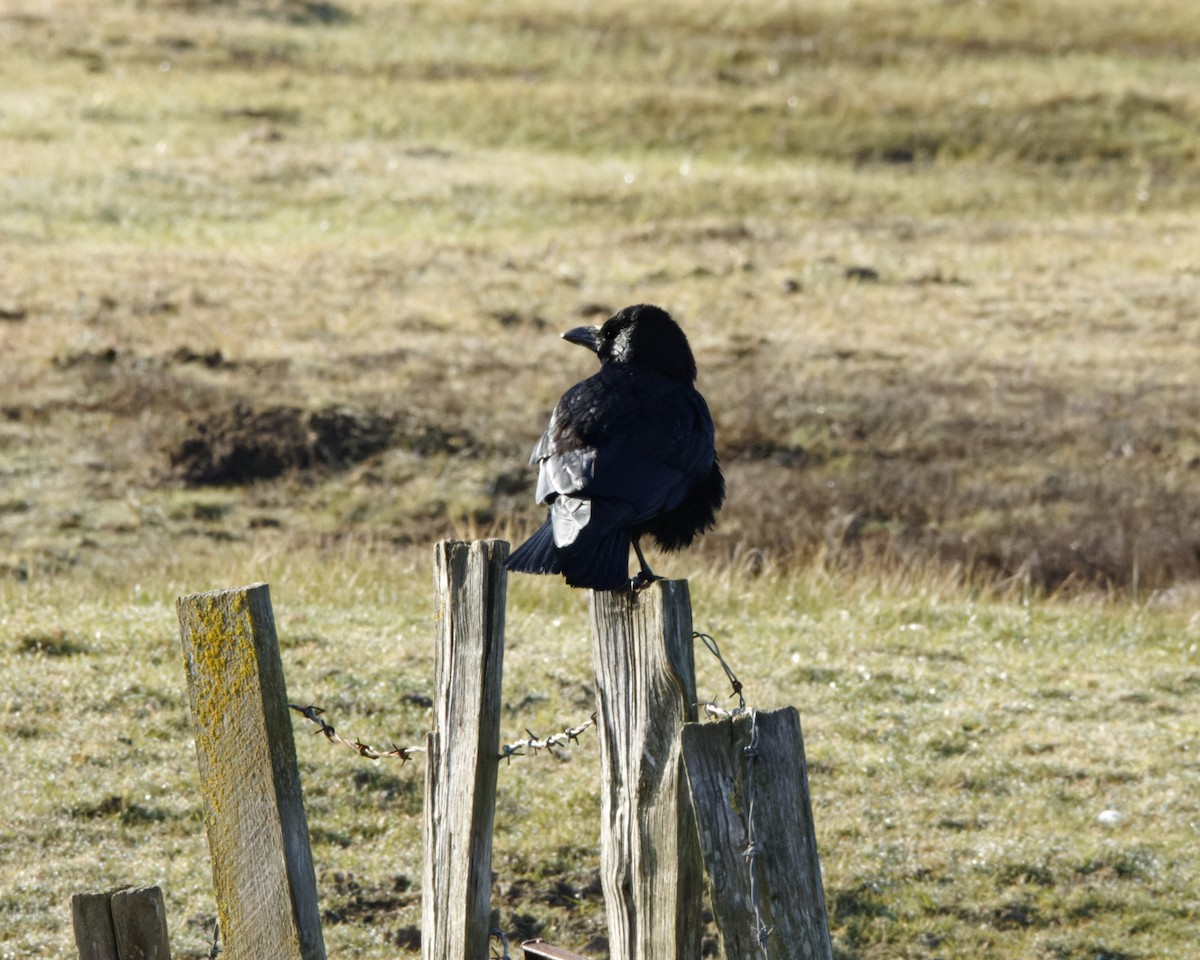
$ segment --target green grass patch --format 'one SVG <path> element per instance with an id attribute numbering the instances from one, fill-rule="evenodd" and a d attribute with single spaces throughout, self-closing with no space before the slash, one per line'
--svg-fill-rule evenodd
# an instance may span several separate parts
<path id="1" fill-rule="evenodd" d="M 1078 600 L 1062 603 L 985 599 L 930 580 L 921 586 L 851 581 L 812 571 L 782 577 L 702 574 L 692 581 L 696 625 L 716 635 L 755 707 L 794 704 L 801 710 L 831 922 L 839 956 L 915 956 L 935 949 L 944 955 L 1075 956 L 1118 947 L 1132 956 L 1187 957 L 1197 910 L 1193 888 L 1197 724 L 1193 700 L 1200 634 L 1186 610 Z M 271 581 L 290 699 L 322 705 L 341 734 L 375 743 L 419 744 L 430 722 L 432 599 L 427 553 L 376 546 L 299 552 L 236 544 L 170 571 L 153 591 L 86 580 L 88 602 L 78 603 L 60 578 L 4 588 L 3 669 L 13 682 L 3 703 L 3 775 L 14 786 L 2 841 L 11 871 L 3 896 L 8 948 L 22 955 L 67 956 L 70 893 L 120 882 L 157 882 L 166 892 L 178 954 L 203 957 L 213 911 L 172 601 L 176 593 L 232 582 Z M 297 743 L 328 945 L 368 957 L 411 951 L 419 925 L 421 764 L 366 760 L 319 737 L 297 716 Z M 497 810 L 495 902 L 506 929 L 602 954 L 602 904 L 598 882 L 598 746 L 590 730 L 577 745 L 502 766 Z M 586 598 L 552 582 L 515 577 L 510 585 L 502 740 L 555 731 L 585 719 L 592 707 Z M 17 642 L 38 622 L 57 622 L 69 635 L 91 637 L 86 656 L 20 652 Z M 730 691 L 719 665 L 701 649 L 697 661 L 700 695 L 723 702 Z"/>

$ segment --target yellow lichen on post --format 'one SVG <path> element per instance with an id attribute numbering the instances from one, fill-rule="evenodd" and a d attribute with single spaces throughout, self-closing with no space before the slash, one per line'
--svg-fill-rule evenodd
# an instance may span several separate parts
<path id="1" fill-rule="evenodd" d="M 216 597 L 210 594 L 198 596 L 196 610 L 197 629 L 193 646 L 197 676 L 201 684 L 198 720 L 208 729 L 212 728 L 216 719 L 223 715 L 229 703 L 242 695 L 246 684 L 256 672 L 257 661 L 251 626 L 244 618 L 245 602 L 241 594 L 226 610 Z"/>
<path id="2" fill-rule="evenodd" d="M 185 656 L 189 679 L 195 688 L 191 706 L 197 750 L 210 774 L 204 781 L 205 800 L 214 814 L 221 811 L 227 790 L 223 774 L 228 770 L 213 760 L 223 728 L 240 727 L 242 718 L 234 716 L 244 702 L 246 693 L 258 670 L 258 659 L 254 639 L 254 626 L 247 616 L 246 595 L 239 591 L 199 594 L 191 598 L 187 615 L 190 628 L 190 642 L 185 643 Z M 183 598 L 180 599 L 180 617 L 184 623 Z"/>
<path id="3" fill-rule="evenodd" d="M 271 956 L 283 960 L 324 960 L 315 883 L 279 649 L 267 585 L 261 585 L 182 597 L 178 601 L 181 635 L 219 920 L 227 955 L 233 960 Z"/>

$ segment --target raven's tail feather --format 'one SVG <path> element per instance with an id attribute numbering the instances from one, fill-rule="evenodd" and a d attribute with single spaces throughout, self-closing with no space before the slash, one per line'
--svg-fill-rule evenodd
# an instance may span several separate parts
<path id="1" fill-rule="evenodd" d="M 563 573 L 570 586 L 600 590 L 609 590 L 629 586 L 628 568 L 630 538 L 627 530 L 615 531 L 598 542 L 576 542 L 566 554 L 555 545 L 551 523 L 548 519 L 535 533 L 509 556 L 505 566 L 511 571 L 538 574 Z"/>
<path id="2" fill-rule="evenodd" d="M 566 581 L 570 586 L 588 588 L 595 590 L 610 590 L 628 587 L 630 582 L 629 571 L 629 550 L 631 541 L 628 531 L 619 530 L 579 552 L 562 558 L 561 565 Z"/>
<path id="3" fill-rule="evenodd" d="M 562 572 L 562 559 L 554 542 L 551 524 L 548 519 L 536 532 L 510 555 L 506 563 L 506 568 L 511 571 L 539 574 L 550 574 Z"/>

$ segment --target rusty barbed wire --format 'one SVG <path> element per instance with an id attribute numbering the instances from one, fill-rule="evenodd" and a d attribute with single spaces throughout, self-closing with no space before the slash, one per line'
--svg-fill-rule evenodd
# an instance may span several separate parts
<path id="1" fill-rule="evenodd" d="M 527 738 L 503 745 L 498 758 L 509 762 L 513 756 L 526 756 L 521 750 L 530 749 L 535 756 L 538 750 L 545 749 L 553 756 L 558 756 L 553 752 L 553 747 L 559 747 L 578 742 L 579 735 L 596 724 L 596 713 L 593 714 L 579 726 L 566 728 L 562 731 L 544 739 L 539 738 L 530 730 L 526 728 Z"/>
<path id="2" fill-rule="evenodd" d="M 425 747 L 421 746 L 399 747 L 393 742 L 390 750 L 385 750 L 374 748 L 358 739 L 352 741 L 338 734 L 334 726 L 326 721 L 322 716 L 326 711 L 322 708 L 311 704 L 304 707 L 289 703 L 289 707 L 318 726 L 314 733 L 322 734 L 331 742 L 343 745 L 355 751 L 362 757 L 373 760 L 389 757 L 399 758 L 402 765 L 410 759 L 413 753 L 425 753 Z"/>
<path id="3" fill-rule="evenodd" d="M 325 709 L 314 705 L 301 706 L 289 703 L 290 708 L 316 725 L 315 733 L 323 735 L 331 742 L 345 746 L 367 759 L 376 760 L 390 757 L 400 759 L 402 766 L 413 754 L 427 752 L 424 746 L 399 747 L 393 742 L 390 749 L 375 748 L 359 739 L 351 740 L 337 733 L 335 727 L 324 718 Z M 578 737 L 597 722 L 594 714 L 577 726 L 568 727 L 548 737 L 540 738 L 527 728 L 527 737 L 502 745 L 498 758 L 509 762 L 514 757 L 526 756 L 526 749 L 534 755 L 540 750 L 546 750 L 555 758 L 554 748 L 579 742 Z"/>

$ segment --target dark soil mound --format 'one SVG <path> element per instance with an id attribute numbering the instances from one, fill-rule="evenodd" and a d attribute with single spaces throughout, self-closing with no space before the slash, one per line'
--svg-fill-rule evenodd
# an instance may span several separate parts
<path id="1" fill-rule="evenodd" d="M 192 418 L 186 437 L 170 455 L 172 470 L 188 485 L 233 485 L 277 477 L 286 472 L 323 466 L 342 467 L 356 463 L 387 447 L 392 441 L 394 424 L 386 418 L 334 409 L 308 411 L 290 406 L 255 410 L 239 404 L 230 409 Z"/>

